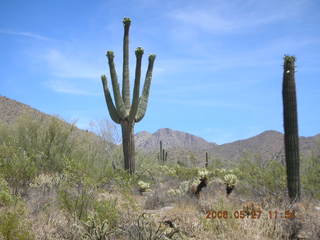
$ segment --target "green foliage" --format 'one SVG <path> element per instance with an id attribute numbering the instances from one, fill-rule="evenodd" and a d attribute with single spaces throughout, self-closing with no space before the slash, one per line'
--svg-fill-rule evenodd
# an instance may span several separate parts
<path id="1" fill-rule="evenodd" d="M 250 160 L 243 159 L 239 164 L 238 170 L 237 170 L 240 183 L 238 189 L 240 188 L 247 193 L 259 196 L 268 196 L 266 195 L 282 196 L 286 189 L 286 176 L 285 167 L 280 163 L 274 160 L 270 160 L 264 164 Z"/>
<path id="2" fill-rule="evenodd" d="M 110 228 L 107 221 L 102 221 L 98 219 L 97 220 L 94 216 L 90 216 L 85 224 L 85 231 L 82 238 L 84 240 L 105 240 L 112 239 L 110 238 L 113 233 L 113 232 Z"/>
<path id="3" fill-rule="evenodd" d="M 10 194 L 10 190 L 8 185 L 6 181 L 0 176 L 0 239 L 11 240 L 21 239 L 22 240 L 33 240 L 34 238 L 33 234 L 31 230 L 31 225 L 27 222 L 26 217 L 27 213 L 26 205 L 22 202 L 20 198 Z"/>
<path id="4" fill-rule="evenodd" d="M 4 211 L 0 211 L 0 239 L 9 240 L 17 240 L 15 239 L 24 240 L 31 240 L 35 239 L 31 230 L 31 225 L 26 222 L 22 217 L 18 210 L 14 209 Z"/>
<path id="5" fill-rule="evenodd" d="M 18 194 L 20 190 L 27 188 L 29 184 L 36 175 L 38 171 L 35 163 L 31 157 L 18 145 L 15 146 L 13 142 L 7 142 L 9 143 L 4 143 L 0 145 L 0 175 L 1 173 L 12 188 L 14 193 Z M 11 144 L 13 145 L 6 145 Z"/>
<path id="6" fill-rule="evenodd" d="M 119 229 L 122 234 L 123 235 L 127 237 L 126 239 L 137 240 L 142 240 L 146 239 L 153 240 L 164 239 L 162 240 L 171 239 L 183 239 L 180 234 L 178 229 L 174 228 L 167 227 L 165 224 L 161 223 L 157 223 L 152 219 L 150 215 L 143 213 L 129 226 L 127 225 L 123 226 L 119 226 Z"/>
<path id="7" fill-rule="evenodd" d="M 120 211 L 118 207 L 118 204 L 117 199 L 107 199 L 105 200 L 99 201 L 95 201 L 93 205 L 93 208 L 95 212 L 95 219 L 96 219 L 101 223 L 105 222 L 108 224 L 109 228 L 115 228 L 118 224 L 120 220 Z"/>
<path id="8" fill-rule="evenodd" d="M 64 172 L 64 180 L 60 186 L 58 193 L 58 197 L 61 208 L 66 210 L 68 212 L 73 216 L 81 220 L 86 220 L 88 216 L 89 211 L 93 205 L 94 196 L 96 195 L 96 186 L 90 176 L 85 172 L 85 168 L 82 167 L 80 162 L 77 162 L 71 159 L 67 161 L 66 168 Z"/>
<path id="9" fill-rule="evenodd" d="M 44 119 L 40 117 L 29 115 L 23 115 L 15 121 L 15 123 L 10 125 L 6 124 L 0 125 L 0 172 L 12 187 L 15 193 L 25 189 L 36 175 L 42 172 L 61 172 L 64 167 L 64 158 L 70 155 L 73 146 L 70 137 L 74 126 L 68 127 L 61 121 L 55 118 Z"/>
<path id="10" fill-rule="evenodd" d="M 320 183 L 320 159 L 319 155 L 318 157 L 314 155 L 309 158 L 305 159 L 302 162 L 302 182 L 303 190 L 309 195 L 316 198 L 316 199 L 320 200 L 320 187 L 319 189 Z"/>
<path id="11" fill-rule="evenodd" d="M 10 190 L 8 184 L 6 180 L 0 176 L 0 208 L 4 206 L 7 206 L 13 203 L 14 199 L 12 195 L 10 194 Z"/>

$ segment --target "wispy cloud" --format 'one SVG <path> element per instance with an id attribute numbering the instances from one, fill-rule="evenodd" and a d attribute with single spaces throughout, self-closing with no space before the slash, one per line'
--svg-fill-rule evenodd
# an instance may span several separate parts
<path id="1" fill-rule="evenodd" d="M 100 94 L 86 90 L 82 89 L 84 88 L 77 87 L 72 84 L 68 81 L 64 80 L 53 80 L 45 82 L 46 87 L 47 87 L 56 92 L 61 93 L 76 95 L 89 96 L 99 96 Z"/>
<path id="2" fill-rule="evenodd" d="M 271 1 L 265 2 L 248 0 L 244 1 L 239 1 L 215 1 L 205 2 L 199 6 L 198 2 L 196 7 L 190 4 L 185 7 L 169 12 L 168 16 L 182 23 L 187 24 L 192 27 L 213 33 L 227 33 L 267 24 L 272 23 L 298 15 L 303 11 L 304 5 L 308 2 L 307 0 L 275 1 Z"/>
<path id="3" fill-rule="evenodd" d="M 40 40 L 52 40 L 54 39 L 41 35 L 30 32 L 20 32 L 8 30 L 0 30 L 0 34 L 2 34 L 13 35 L 26 37 Z"/>
<path id="4" fill-rule="evenodd" d="M 95 66 L 88 60 L 83 59 L 84 57 L 73 55 L 68 55 L 64 54 L 60 51 L 55 49 L 49 49 L 42 57 L 46 62 L 51 72 L 55 77 L 64 78 L 89 78 L 98 79 L 103 71 L 102 67 L 101 69 Z"/>
<path id="5" fill-rule="evenodd" d="M 236 50 L 232 52 L 216 52 L 209 48 L 206 49 L 206 53 L 195 56 L 189 56 L 178 58 L 169 58 L 160 59 L 157 64 L 161 70 L 161 74 L 166 74 L 197 71 L 215 72 L 228 69 L 243 67 L 261 67 L 279 64 L 283 55 L 290 53 L 294 53 L 306 47 L 320 44 L 320 38 L 300 38 L 299 41 L 288 37 L 286 38 L 281 38 L 275 39 L 264 44 L 262 43 L 255 48 Z M 216 54 L 212 54 L 213 51 Z"/>
<path id="6" fill-rule="evenodd" d="M 226 101 L 222 101 L 211 99 L 197 99 L 193 98 L 193 99 L 173 98 L 168 98 L 166 99 L 161 99 L 161 103 L 165 103 L 182 105 L 186 105 L 196 107 L 212 107 L 231 108 L 237 108 L 249 110 L 253 110 L 253 106 L 245 104 L 231 103 Z M 158 102 L 158 99 L 154 99 L 154 101 Z"/>

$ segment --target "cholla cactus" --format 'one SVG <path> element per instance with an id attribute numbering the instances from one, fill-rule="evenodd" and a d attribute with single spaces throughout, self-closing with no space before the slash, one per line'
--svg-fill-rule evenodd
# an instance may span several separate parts
<path id="1" fill-rule="evenodd" d="M 236 183 L 237 183 L 237 179 L 236 175 L 232 174 L 227 174 L 224 176 L 224 180 L 226 185 L 226 191 L 227 197 L 229 196 L 235 187 Z"/>
<path id="2" fill-rule="evenodd" d="M 164 166 L 160 166 L 160 171 L 161 171 L 166 174 L 172 176 L 176 176 L 176 170 L 173 168 L 166 166 L 168 165 L 162 165 Z"/>
<path id="3" fill-rule="evenodd" d="M 178 189 L 172 189 L 172 188 L 168 190 L 167 193 L 170 197 L 176 197 L 182 195 L 182 192 Z"/>
<path id="4" fill-rule="evenodd" d="M 200 184 L 200 182 L 201 182 L 199 178 L 197 178 L 193 179 L 190 183 L 190 186 L 196 185 L 196 186 Z"/>
<path id="5" fill-rule="evenodd" d="M 150 190 L 150 183 L 142 182 L 144 181 L 139 181 L 138 184 L 140 193 L 145 192 L 149 190 Z"/>
<path id="6" fill-rule="evenodd" d="M 201 179 L 202 178 L 208 177 L 209 173 L 210 172 L 206 169 L 199 169 L 198 171 L 198 175 Z"/>
<path id="7" fill-rule="evenodd" d="M 238 179 L 237 179 L 236 175 L 232 174 L 227 174 L 224 176 L 224 180 L 227 185 L 231 186 L 235 186 L 237 182 Z"/>
<path id="8" fill-rule="evenodd" d="M 181 182 L 181 183 L 177 189 L 172 189 L 172 188 L 167 191 L 167 194 L 172 197 L 180 197 L 188 192 L 189 188 L 189 183 L 188 181 L 185 181 Z"/>

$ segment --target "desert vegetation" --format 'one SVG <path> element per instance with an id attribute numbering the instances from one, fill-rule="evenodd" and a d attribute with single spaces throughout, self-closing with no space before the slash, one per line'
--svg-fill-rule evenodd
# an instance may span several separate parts
<path id="1" fill-rule="evenodd" d="M 319 238 L 319 203 L 320 199 L 319 188 L 319 158 L 315 157 L 301 160 L 301 201 L 299 205 L 291 203 L 287 197 L 286 168 L 280 161 L 270 160 L 262 167 L 259 162 L 243 159 L 233 165 L 218 167 L 210 161 L 207 168 L 182 166 L 173 161 L 159 162 L 157 154 L 145 154 L 137 152 L 137 168 L 135 174 L 131 174 L 122 168 L 121 146 L 116 146 L 101 138 L 90 138 L 90 133 L 79 133 L 74 126 L 56 118 L 43 118 L 32 115 L 23 115 L 13 123 L 0 123 L 0 239 L 240 239 L 286 239 L 302 237 L 313 239 Z M 231 193 L 226 190 L 226 186 L 233 186 Z M 291 215 L 295 210 L 295 218 Z"/>

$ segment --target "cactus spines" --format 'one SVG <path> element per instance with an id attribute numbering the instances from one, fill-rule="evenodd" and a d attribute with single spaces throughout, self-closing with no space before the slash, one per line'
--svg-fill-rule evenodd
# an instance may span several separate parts
<path id="1" fill-rule="evenodd" d="M 120 89 L 114 62 L 114 54 L 112 51 L 108 51 L 106 55 L 108 59 L 108 61 L 114 97 L 114 102 L 110 93 L 107 82 L 107 77 L 104 75 L 101 76 L 105 98 L 110 116 L 113 121 L 121 125 L 122 131 L 122 140 L 124 159 L 124 169 L 129 171 L 132 174 L 135 170 L 135 157 L 134 134 L 134 127 L 135 123 L 141 121 L 146 112 L 152 76 L 153 66 L 155 58 L 155 55 L 150 55 L 148 59 L 148 67 L 141 97 L 140 94 L 141 64 L 144 51 L 142 47 L 138 47 L 135 52 L 136 58 L 136 67 L 132 103 L 130 97 L 129 65 L 129 30 L 131 22 L 130 18 L 124 18 L 123 21 L 124 27 L 123 50 L 123 62 L 122 85 L 122 93 Z"/>
<path id="2" fill-rule="evenodd" d="M 296 60 L 294 56 L 285 56 L 284 59 L 283 85 L 282 89 L 283 105 L 284 129 L 285 158 L 286 160 L 287 182 L 289 198 L 293 202 L 300 200 L 300 168 L 299 145 L 298 125 L 297 108 L 296 92 L 295 79 L 295 60 Z"/>

